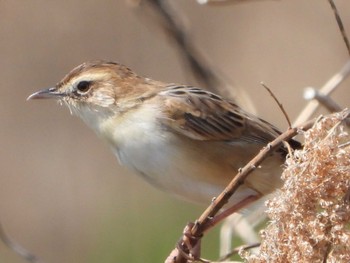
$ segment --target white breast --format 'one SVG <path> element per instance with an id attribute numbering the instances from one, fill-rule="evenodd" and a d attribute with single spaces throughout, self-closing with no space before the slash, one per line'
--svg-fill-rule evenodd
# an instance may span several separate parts
<path id="1" fill-rule="evenodd" d="M 137 110 L 122 118 L 108 120 L 101 127 L 102 137 L 105 137 L 110 143 L 120 162 L 144 177 L 149 182 L 155 186 L 165 191 L 192 202 L 208 204 L 213 197 L 218 195 L 223 189 L 227 182 L 229 177 L 233 175 L 235 171 L 230 166 L 229 168 L 220 166 L 220 163 L 214 164 L 210 155 L 206 154 L 205 149 L 198 148 L 196 144 L 192 145 L 191 140 L 180 136 L 161 127 L 157 119 L 160 111 L 150 105 L 145 105 L 142 110 L 142 114 Z M 255 191 L 243 187 L 241 192 L 236 195 L 237 199 L 251 194 Z"/>

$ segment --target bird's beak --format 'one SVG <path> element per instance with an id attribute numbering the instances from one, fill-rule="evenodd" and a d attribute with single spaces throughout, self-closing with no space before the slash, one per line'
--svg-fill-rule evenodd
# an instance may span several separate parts
<path id="1" fill-rule="evenodd" d="M 63 97 L 67 95 L 66 94 L 58 91 L 56 87 L 51 87 L 53 88 L 44 89 L 36 92 L 30 95 L 27 99 L 27 100 L 38 99 L 44 99 L 49 98 L 58 99 Z"/>

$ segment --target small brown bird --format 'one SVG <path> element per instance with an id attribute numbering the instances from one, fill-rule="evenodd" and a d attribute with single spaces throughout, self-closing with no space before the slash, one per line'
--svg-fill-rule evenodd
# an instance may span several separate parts
<path id="1" fill-rule="evenodd" d="M 242 167 L 259 152 L 262 147 L 277 137 L 280 133 L 273 125 L 253 115 L 246 112 L 234 103 L 210 92 L 191 86 L 163 83 L 139 76 L 125 66 L 112 62 L 99 61 L 85 63 L 75 68 L 54 87 L 36 92 L 27 99 L 55 98 L 67 105 L 71 112 L 83 119 L 99 136 L 108 142 L 120 162 L 136 172 L 153 185 L 179 197 L 194 202 L 208 204 L 213 197 L 218 195 L 237 172 Z M 281 186 L 281 169 L 286 153 L 282 147 L 266 159 L 262 165 L 251 174 L 235 194 L 230 202 L 234 205 L 250 195 L 263 196 L 270 193 Z M 292 146 L 298 146 L 297 142 L 291 141 Z"/>

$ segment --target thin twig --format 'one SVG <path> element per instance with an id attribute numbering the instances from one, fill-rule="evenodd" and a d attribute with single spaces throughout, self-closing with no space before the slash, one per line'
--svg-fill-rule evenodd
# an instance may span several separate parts
<path id="1" fill-rule="evenodd" d="M 333 10 L 337 23 L 341 33 L 347 49 L 350 56 L 350 46 L 348 38 L 345 30 L 340 16 L 335 4 L 333 0 L 329 0 L 329 2 Z"/>
<path id="2" fill-rule="evenodd" d="M 279 107 L 284 115 L 288 124 L 288 128 L 291 128 L 292 126 L 290 119 L 282 104 L 281 104 L 277 98 L 267 85 L 264 84 L 266 83 L 261 82 L 260 84 L 266 89 L 276 102 Z"/>
<path id="3" fill-rule="evenodd" d="M 322 95 L 327 96 L 334 92 L 339 85 L 350 75 L 350 60 L 348 60 L 338 73 L 335 74 L 332 78 L 327 81 L 323 87 L 319 90 L 319 94 L 324 94 Z M 310 119 L 320 105 L 318 101 L 313 100 L 309 102 L 307 106 L 304 109 L 299 115 L 294 123 L 294 125 L 298 125 Z"/>
<path id="4" fill-rule="evenodd" d="M 239 171 L 225 189 L 210 205 L 195 222 L 194 226 L 191 230 L 191 235 L 193 238 L 189 239 L 187 235 L 182 238 L 187 241 L 183 244 L 190 243 L 191 247 L 195 247 L 201 238 L 204 232 L 210 224 L 211 219 L 218 213 L 223 206 L 227 203 L 229 199 L 234 193 L 244 182 L 247 176 L 258 167 L 265 158 L 270 155 L 273 151 L 277 149 L 283 141 L 287 141 L 296 135 L 301 130 L 307 130 L 314 124 L 314 119 L 303 124 L 293 128 L 289 129 L 283 133 L 265 147 L 245 166 L 241 169 Z M 179 252 L 175 262 L 178 263 L 184 263 L 188 260 Z"/>
<path id="5" fill-rule="evenodd" d="M 183 237 L 181 242 L 180 247 L 186 246 L 189 244 L 192 248 L 196 246 L 201 239 L 210 222 L 220 210 L 228 201 L 229 199 L 234 193 L 244 182 L 248 175 L 258 167 L 266 157 L 270 155 L 273 151 L 277 149 L 283 141 L 287 141 L 296 135 L 297 135 L 300 130 L 307 130 L 311 128 L 315 121 L 316 120 L 310 120 L 301 125 L 288 129 L 265 147 L 247 164 L 236 174 L 232 180 L 224 190 L 210 205 L 195 222 L 190 232 L 191 236 L 190 238 L 188 234 Z M 177 253 L 172 251 L 173 262 L 180 263 L 184 263 L 188 262 L 186 257 L 178 249 Z M 346 109 L 342 112 L 343 119 L 349 118 L 350 110 Z M 320 121 L 320 118 L 316 119 Z"/>
<path id="6" fill-rule="evenodd" d="M 218 259 L 218 262 L 222 262 L 225 261 L 234 255 L 238 254 L 240 251 L 244 250 L 248 250 L 254 248 L 259 247 L 261 243 L 259 242 L 260 243 L 256 243 L 248 245 L 243 245 L 235 248 L 230 252 L 223 256 Z"/>
<path id="7" fill-rule="evenodd" d="M 37 258 L 34 254 L 25 249 L 21 246 L 12 240 L 11 239 L 6 233 L 1 223 L 0 224 L 0 240 L 13 251 L 18 255 L 23 258 L 29 262 L 34 263 L 43 263 L 42 261 Z"/>

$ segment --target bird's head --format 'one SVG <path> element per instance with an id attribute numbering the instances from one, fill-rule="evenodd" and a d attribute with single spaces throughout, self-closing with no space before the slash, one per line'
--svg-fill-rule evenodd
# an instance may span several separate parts
<path id="1" fill-rule="evenodd" d="M 151 80 L 138 76 L 128 68 L 118 63 L 102 61 L 89 62 L 84 63 L 75 68 L 53 87 L 38 91 L 29 96 L 27 100 L 36 99 L 44 99 L 49 98 L 56 99 L 60 102 L 67 105 L 71 112 L 80 117 L 89 124 L 94 123 L 99 120 L 125 111 L 135 106 L 142 101 L 142 98 L 150 92 Z"/>

